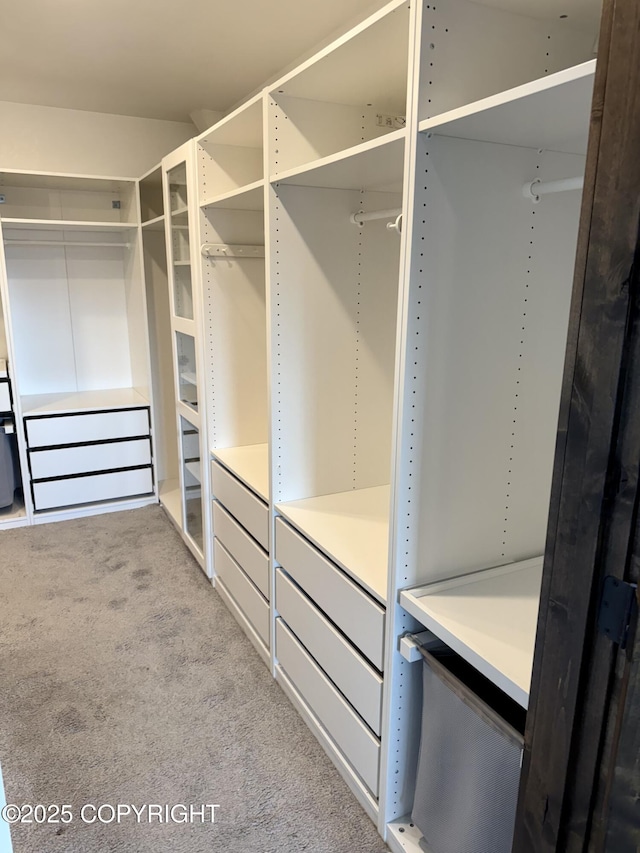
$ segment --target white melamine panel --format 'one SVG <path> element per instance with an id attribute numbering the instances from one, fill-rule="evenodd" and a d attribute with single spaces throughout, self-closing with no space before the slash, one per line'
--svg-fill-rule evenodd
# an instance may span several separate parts
<path id="1" fill-rule="evenodd" d="M 407 579 L 409 584 L 449 577 L 484 567 L 528 558 L 544 550 L 581 192 L 566 192 L 544 197 L 536 206 L 522 196 L 522 185 L 536 177 L 544 181 L 583 174 L 584 160 L 580 156 L 436 137 L 419 141 L 414 269 L 419 306 L 415 329 L 420 343 L 408 353 L 418 367 L 409 387 L 415 387 L 414 401 L 424 400 L 406 439 L 414 472 L 412 480 L 413 500 L 419 505 L 418 576 Z"/>
<path id="2" fill-rule="evenodd" d="M 16 375 L 21 393 L 26 395 L 77 390 L 76 368 L 69 300 L 65 250 L 61 247 L 37 247 L 11 246 L 5 248 L 7 273 L 11 306 L 11 320 L 16 362 Z"/>
<path id="3" fill-rule="evenodd" d="M 261 148 L 263 140 L 262 114 L 263 106 L 262 93 L 252 98 L 215 124 L 197 138 L 198 144 L 207 149 L 209 145 L 216 145 Z"/>
<path id="4" fill-rule="evenodd" d="M 265 644 L 255 629 L 225 586 L 220 577 L 215 578 L 215 589 L 236 621 L 241 627 L 249 640 L 252 644 L 267 667 L 270 668 L 271 664 L 271 655 L 269 650 L 269 646 Z"/>
<path id="5" fill-rule="evenodd" d="M 419 91 L 419 119 L 426 119 L 592 59 L 597 30 L 597 26 L 579 30 L 573 30 L 571 18 L 539 20 L 463 0 L 441 0 L 436 5 L 423 5 L 422 20 L 421 68 Z"/>
<path id="6" fill-rule="evenodd" d="M 592 60 L 583 64 L 459 108 L 420 123 L 420 130 L 446 136 L 559 151 L 567 153 L 586 154 L 591 100 L 596 61 Z"/>
<path id="7" fill-rule="evenodd" d="M 202 258 L 202 271 L 206 324 L 205 334 L 209 445 L 227 447 L 266 443 L 268 430 L 267 409 L 267 329 L 264 258 Z M 261 211 L 207 209 L 200 214 L 200 237 L 202 242 L 264 246 L 264 217 Z"/>
<path id="8" fill-rule="evenodd" d="M 130 441 L 118 442 L 50 450 L 31 450 L 29 456 L 32 479 L 38 479 L 145 465 L 151 465 L 151 446 L 149 438 Z"/>
<path id="9" fill-rule="evenodd" d="M 199 145 L 197 150 L 199 178 L 199 197 L 201 202 L 209 198 L 233 191 L 262 179 L 264 175 L 263 156 L 262 146 L 256 148 L 222 145 L 210 145 L 205 148 Z"/>
<path id="10" fill-rule="evenodd" d="M 36 447 L 114 439 L 149 435 L 149 413 L 147 408 L 134 410 L 93 413 L 54 417 L 25 417 L 25 426 L 29 447 L 32 449 Z"/>
<path id="11" fill-rule="evenodd" d="M 274 458 L 273 499 L 279 502 L 370 487 L 389 482 L 400 243 L 398 235 L 387 230 L 384 220 L 373 221 L 360 228 L 349 221 L 351 213 L 401 207 L 399 195 L 283 186 L 271 191 L 271 219 L 276 229 L 271 255 L 272 391 Z"/>
<path id="12" fill-rule="evenodd" d="M 12 410 L 10 390 L 9 383 L 5 382 L 0 382 L 0 412 L 8 412 Z"/>
<path id="13" fill-rule="evenodd" d="M 213 531 L 215 536 L 249 577 L 267 600 L 270 600 L 269 583 L 269 555 L 246 532 L 224 508 L 218 501 L 213 501 Z"/>
<path id="14" fill-rule="evenodd" d="M 125 292 L 122 250 L 112 249 L 70 247 L 66 250 L 66 265 L 69 284 L 69 297 L 78 390 L 127 387 L 132 384 L 126 297 Z"/>
<path id="15" fill-rule="evenodd" d="M 205 207 L 210 206 L 222 209 L 237 210 L 253 210 L 255 211 L 264 209 L 264 181 L 261 179 L 250 184 L 228 192 L 203 198 L 200 206 Z"/>
<path id="16" fill-rule="evenodd" d="M 384 604 L 387 596 L 390 493 L 388 485 L 321 496 L 277 505 L 277 510 L 371 594 Z"/>
<path id="17" fill-rule="evenodd" d="M 228 471 L 213 460 L 211 464 L 212 493 L 240 523 L 257 541 L 265 550 L 269 550 L 269 510 L 267 505 L 248 489 Z"/>
<path id="18" fill-rule="evenodd" d="M 319 721 L 323 725 L 372 793 L 377 797 L 380 750 L 380 742 L 360 719 L 318 666 L 297 641 L 279 618 L 276 622 L 276 656 L 283 669 Z"/>
<path id="19" fill-rule="evenodd" d="M 275 525 L 275 557 L 278 562 L 314 602 L 380 671 L 384 666 L 384 633 L 385 613 L 384 609 L 288 524 L 278 518 Z"/>
<path id="20" fill-rule="evenodd" d="M 217 576 L 221 578 L 226 588 L 248 620 L 254 628 L 265 645 L 269 647 L 269 606 L 267 602 L 240 567 L 216 538 L 214 542 L 214 563 Z"/>
<path id="21" fill-rule="evenodd" d="M 351 644 L 346 640 L 288 577 L 277 569 L 275 603 L 278 614 L 377 736 L 381 735 L 382 689 L 383 681 L 379 674 L 362 658 Z"/>
<path id="22" fill-rule="evenodd" d="M 114 500 L 153 493 L 152 468 L 143 468 L 113 473 L 74 477 L 67 479 L 36 483 L 32 484 L 34 499 L 34 508 L 38 511 L 106 500 Z"/>
<path id="23" fill-rule="evenodd" d="M 379 109 L 404 111 L 406 102 L 410 9 L 408 2 L 391 2 L 381 10 L 334 42 L 298 68 L 275 83 L 271 88 L 272 94 L 281 92 L 300 98 L 361 106 L 372 103 Z"/>
<path id="24" fill-rule="evenodd" d="M 267 443 L 256 445 L 244 445 L 239 447 L 219 448 L 214 449 L 212 453 L 225 467 L 229 469 L 246 485 L 265 501 L 269 502 L 269 456 Z"/>
<path id="25" fill-rule="evenodd" d="M 533 661 L 543 564 L 543 557 L 479 572 L 462 577 L 402 592 L 400 598 L 401 605 L 413 616 L 523 707 L 527 708 Z"/>
<path id="26" fill-rule="evenodd" d="M 96 391 L 90 391 L 34 395 L 21 397 L 21 403 L 23 415 L 79 412 L 89 410 L 102 410 L 146 407 L 149 400 L 131 388 L 121 388 Z"/>

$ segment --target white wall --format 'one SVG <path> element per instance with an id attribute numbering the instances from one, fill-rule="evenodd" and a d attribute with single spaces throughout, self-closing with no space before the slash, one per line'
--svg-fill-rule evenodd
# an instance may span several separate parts
<path id="1" fill-rule="evenodd" d="M 138 177 L 152 167 L 165 155 L 194 135 L 196 130 L 193 124 L 5 102 L 0 100 L 0 169 L 17 169 L 127 177 Z"/>

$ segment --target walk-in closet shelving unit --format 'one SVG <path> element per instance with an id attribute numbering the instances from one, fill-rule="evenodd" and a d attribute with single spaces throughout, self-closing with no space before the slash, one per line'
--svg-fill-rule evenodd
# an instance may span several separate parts
<path id="1" fill-rule="evenodd" d="M 156 442 L 156 470 L 160 503 L 181 533 L 183 529 L 182 501 L 180 484 L 176 404 L 172 344 L 171 315 L 164 214 L 164 200 L 161 165 L 157 165 L 141 178 L 138 183 L 140 202 L 142 238 L 151 360 Z"/>
<path id="2" fill-rule="evenodd" d="M 140 261 L 139 214 L 135 180 L 7 171 L 0 174 L 2 248 L 1 285 L 7 332 L 7 353 L 12 370 L 15 411 L 28 521 L 39 522 L 139 505 L 155 501 L 145 292 Z"/>
<path id="3" fill-rule="evenodd" d="M 397 329 L 404 238 L 400 226 L 408 159 L 407 102 L 411 102 L 412 12 L 407 2 L 393 2 L 269 88 L 267 95 L 269 196 L 268 201 L 271 381 L 272 492 L 275 515 L 274 665 L 276 677 L 375 822 L 379 816 L 378 800 L 384 785 L 379 766 L 386 738 L 382 720 L 385 618 L 387 601 L 391 466 L 394 425 Z"/>
<path id="4" fill-rule="evenodd" d="M 202 297 L 199 274 L 197 183 L 195 167 L 195 144 L 192 139 L 163 159 L 162 163 L 170 316 L 171 344 L 173 356 L 173 371 L 182 526 L 183 538 L 207 575 L 211 576 L 211 550 L 208 544 L 210 524 L 210 511 L 206 497 L 209 493 L 209 471 L 201 461 L 206 458 L 206 425 L 205 388 L 203 376 Z"/>
<path id="5" fill-rule="evenodd" d="M 211 469 L 213 505 L 213 561 L 216 588 L 266 663 L 270 665 L 270 602 L 272 594 L 269 565 L 269 483 L 267 363 L 267 321 L 265 279 L 263 96 L 258 95 L 196 139 L 200 210 L 199 217 L 199 241 L 203 303 L 205 355 L 204 367 L 207 391 L 208 458 Z"/>
<path id="6" fill-rule="evenodd" d="M 408 247 L 401 356 L 393 530 L 391 538 L 384 730 L 390 734 L 381 767 L 386 786 L 382 808 L 392 851 L 419 851 L 421 834 L 411 822 L 422 702 L 421 668 L 401 657 L 399 638 L 407 631 L 429 629 L 521 706 L 527 707 L 558 414 L 589 117 L 600 4 L 576 3 L 565 9 L 522 3 L 516 12 L 456 0 L 417 7 L 417 90 L 410 124 L 417 127 L 411 154 L 412 183 L 406 232 Z"/>

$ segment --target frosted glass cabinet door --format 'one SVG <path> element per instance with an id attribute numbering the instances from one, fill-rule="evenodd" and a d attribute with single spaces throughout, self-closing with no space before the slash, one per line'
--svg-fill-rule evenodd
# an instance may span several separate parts
<path id="1" fill-rule="evenodd" d="M 201 551 L 203 551 L 203 521 L 200 450 L 199 443 L 200 436 L 197 428 L 181 417 L 180 422 L 180 427 L 182 447 L 184 501 L 185 515 L 185 531 Z"/>
<path id="2" fill-rule="evenodd" d="M 170 272 L 174 294 L 174 311 L 176 316 L 187 319 L 194 319 L 193 305 L 188 216 L 188 193 L 186 163 L 183 163 L 168 171 L 170 202 L 170 222 L 173 264 Z"/>
<path id="3" fill-rule="evenodd" d="M 195 350 L 195 341 L 193 337 L 177 331 L 176 337 L 177 372 L 178 378 L 179 397 L 180 401 L 197 411 L 198 407 L 196 363 Z"/>

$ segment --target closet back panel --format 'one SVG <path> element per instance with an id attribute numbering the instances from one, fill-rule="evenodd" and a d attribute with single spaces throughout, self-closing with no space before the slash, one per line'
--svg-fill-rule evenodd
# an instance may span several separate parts
<path id="1" fill-rule="evenodd" d="M 544 549 L 581 193 L 569 192 L 546 196 L 536 206 L 522 196 L 522 185 L 536 177 L 546 181 L 583 174 L 583 156 L 433 136 L 430 140 L 419 138 L 416 243 L 424 247 L 417 277 L 422 289 L 422 326 L 418 374 L 426 402 L 422 416 L 422 460 L 412 486 L 421 488 L 418 552 L 420 559 L 418 582 L 457 575 L 474 569 L 539 555 Z"/>
<path id="2" fill-rule="evenodd" d="M 210 399 L 209 446 L 215 448 L 265 443 L 268 435 L 267 396 L 267 364 L 265 274 L 265 258 L 203 258 L 204 313 L 206 321 L 206 369 Z M 210 210 L 201 218 L 201 236 L 205 242 L 257 245 L 264 245 L 264 217 L 261 211 Z"/>
<path id="3" fill-rule="evenodd" d="M 8 218 L 59 219 L 69 221 L 127 222 L 135 220 L 135 211 L 132 207 L 131 193 L 117 190 L 100 192 L 48 189 L 44 188 L 20 187 L 6 186 L 1 191 L 6 197 L 6 202 L 0 206 L 0 216 Z M 120 204 L 120 208 L 114 207 L 114 203 Z"/>
<path id="4" fill-rule="evenodd" d="M 7 267 L 20 391 L 21 395 L 131 387 L 131 374 L 122 250 L 117 248 L 6 246 Z"/>
<path id="5" fill-rule="evenodd" d="M 262 148 L 256 148 L 221 145 L 210 145 L 205 149 L 199 146 L 199 164 L 200 198 L 203 200 L 220 195 L 261 179 L 263 175 L 263 153 Z"/>
<path id="6" fill-rule="evenodd" d="M 276 502 L 386 484 L 390 476 L 391 433 L 400 240 L 386 229 L 385 221 L 368 222 L 362 230 L 348 221 L 353 211 L 399 207 L 401 202 L 398 194 L 281 186 L 271 190 L 271 222 L 275 238 L 271 254 L 272 276 L 271 292 L 273 430 Z"/>
<path id="7" fill-rule="evenodd" d="M 594 46 L 597 35 L 599 15 L 594 15 L 594 25 L 583 24 L 584 29 L 574 29 L 571 17 L 559 21 L 559 14 L 548 20 L 531 18 L 465 0 L 438 0 L 437 4 L 423 7 L 419 96 L 419 119 L 428 118 L 594 58 Z"/>

